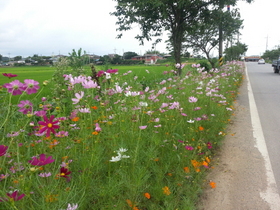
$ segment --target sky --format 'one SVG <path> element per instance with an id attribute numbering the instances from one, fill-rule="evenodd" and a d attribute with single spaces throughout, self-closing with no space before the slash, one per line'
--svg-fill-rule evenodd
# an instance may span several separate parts
<path id="1" fill-rule="evenodd" d="M 145 42 L 144 46 L 140 46 L 138 41 L 134 38 L 141 30 L 136 26 L 132 30 L 124 32 L 122 39 L 116 39 L 118 34 L 116 24 L 117 18 L 108 14 L 115 11 L 116 2 L 112 0 L 81 0 L 77 1 L 69 0 L 0 0 L 0 54 L 11 58 L 19 55 L 25 57 L 36 54 L 44 56 L 59 55 L 68 55 L 73 49 L 77 50 L 81 48 L 89 54 L 103 55 L 116 53 L 121 55 L 125 52 L 131 51 L 142 55 L 148 50 L 152 50 L 152 42 Z M 249 4 L 239 0 L 237 7 L 240 8 L 241 18 L 244 19 L 244 29 L 241 30 L 240 42 L 247 44 L 249 48 L 246 55 L 261 55 L 266 49 L 270 50 L 280 43 L 280 37 L 277 33 L 278 27 L 277 16 L 280 5 L 280 1 L 276 0 L 257 0 L 253 3 Z M 156 50 L 167 53 L 165 41 L 156 45 Z M 166 39 L 166 37 L 161 38 Z"/>

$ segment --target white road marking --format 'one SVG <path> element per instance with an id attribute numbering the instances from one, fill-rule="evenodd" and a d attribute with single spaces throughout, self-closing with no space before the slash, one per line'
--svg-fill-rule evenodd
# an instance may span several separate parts
<path id="1" fill-rule="evenodd" d="M 280 197 L 279 195 L 277 186 L 269 157 L 267 147 L 264 136 L 259 116 L 252 89 L 250 81 L 248 76 L 247 67 L 245 67 L 246 76 L 248 83 L 248 92 L 250 111 L 251 118 L 253 130 L 253 135 L 255 139 L 256 144 L 255 147 L 258 148 L 264 159 L 265 163 L 267 182 L 267 188 L 265 192 L 260 192 L 260 196 L 268 203 L 271 209 L 272 210 L 279 210 L 280 208 Z"/>

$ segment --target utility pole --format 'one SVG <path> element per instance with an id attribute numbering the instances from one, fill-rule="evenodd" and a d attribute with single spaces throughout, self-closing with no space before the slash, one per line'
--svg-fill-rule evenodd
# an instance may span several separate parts
<path id="1" fill-rule="evenodd" d="M 222 22 L 222 11 L 223 7 L 221 1 L 221 0 L 219 2 L 220 17 L 219 22 L 219 66 L 222 66 L 223 64 L 223 37 Z"/>

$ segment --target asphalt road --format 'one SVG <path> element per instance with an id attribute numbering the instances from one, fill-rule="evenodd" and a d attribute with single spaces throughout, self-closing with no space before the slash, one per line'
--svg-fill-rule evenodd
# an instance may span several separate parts
<path id="1" fill-rule="evenodd" d="M 249 78 L 251 83 L 252 90 L 257 108 L 268 152 L 278 190 L 280 193 L 280 74 L 274 74 L 271 64 L 259 64 L 255 62 L 247 62 L 246 64 Z"/>

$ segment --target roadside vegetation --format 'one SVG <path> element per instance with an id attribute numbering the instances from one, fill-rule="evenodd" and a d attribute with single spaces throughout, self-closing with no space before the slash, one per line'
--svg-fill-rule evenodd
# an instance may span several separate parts
<path id="1" fill-rule="evenodd" d="M 77 71 L 65 60 L 61 60 L 55 67 L 1 68 L 0 88 L 0 159 L 1 163 L 0 176 L 0 209 L 28 209 L 32 210 L 59 209 L 144 209 L 196 209 L 199 196 L 205 186 L 215 188 L 215 180 L 205 180 L 206 174 L 211 168 L 211 160 L 226 134 L 226 129 L 234 110 L 233 104 L 243 79 L 244 63 L 231 62 L 218 69 L 205 70 L 198 64 L 159 66 L 109 66 L 88 66 Z M 180 68 L 181 76 L 176 75 Z"/>

